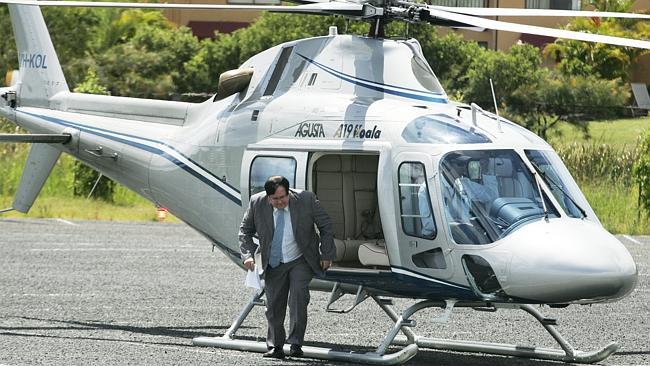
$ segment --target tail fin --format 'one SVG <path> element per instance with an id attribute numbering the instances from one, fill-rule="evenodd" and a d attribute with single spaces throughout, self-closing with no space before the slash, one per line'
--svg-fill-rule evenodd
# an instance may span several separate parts
<path id="1" fill-rule="evenodd" d="M 18 211 L 23 213 L 27 213 L 35 201 L 50 174 L 60 155 L 61 151 L 47 144 L 33 144 L 27 160 L 13 204 L 13 208 Z"/>
<path id="2" fill-rule="evenodd" d="M 49 99 L 57 93 L 69 91 L 68 86 L 45 23 L 39 6 L 29 5 L 18 5 L 8 4 L 10 14 L 12 21 L 18 55 L 20 78 L 17 91 L 18 105 L 27 106 L 49 107 Z"/>

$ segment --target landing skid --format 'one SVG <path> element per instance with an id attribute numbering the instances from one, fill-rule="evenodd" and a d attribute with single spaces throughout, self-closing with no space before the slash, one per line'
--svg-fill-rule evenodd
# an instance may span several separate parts
<path id="1" fill-rule="evenodd" d="M 373 352 L 352 352 L 338 351 L 322 347 L 303 346 L 304 357 L 328 360 L 350 362 L 354 362 L 378 365 L 398 365 L 404 363 L 416 355 L 419 347 L 415 344 L 409 344 L 399 351 L 391 354 L 384 353 L 399 331 L 400 327 L 410 326 L 408 322 L 397 321 L 380 346 Z M 268 350 L 265 342 L 243 340 L 235 338 L 235 334 L 250 312 L 256 305 L 265 305 L 262 299 L 263 291 L 253 296 L 251 300 L 242 310 L 239 316 L 222 337 L 198 337 L 193 339 L 193 345 L 264 353 Z M 289 346 L 285 345 L 285 353 L 289 353 Z"/>
<path id="2" fill-rule="evenodd" d="M 423 337 L 416 334 L 411 328 L 416 323 L 409 319 L 417 312 L 427 308 L 440 307 L 440 302 L 426 300 L 413 304 L 398 315 L 390 303 L 376 296 L 370 296 L 391 319 L 394 323 L 376 350 L 372 352 L 354 352 L 338 351 L 321 347 L 303 346 L 304 357 L 336 361 L 355 362 L 378 365 L 396 365 L 404 363 L 414 357 L 420 348 L 495 354 L 566 362 L 585 363 L 593 363 L 603 360 L 615 352 L 619 346 L 615 341 L 599 350 L 590 352 L 576 351 L 555 328 L 555 320 L 547 318 L 531 305 L 507 305 L 512 309 L 520 309 L 533 316 L 549 333 L 558 343 L 561 349 L 539 348 L 507 344 L 471 341 L 465 341 Z M 238 317 L 222 337 L 198 337 L 193 339 L 193 345 L 263 353 L 268 351 L 265 342 L 236 339 L 234 335 L 253 308 L 264 304 L 263 291 L 256 294 L 242 310 Z M 442 322 L 447 321 L 455 305 L 455 301 L 448 301 L 445 307 L 445 315 L 433 321 Z M 405 346 L 395 353 L 385 354 L 390 344 Z M 396 337 L 400 331 L 407 337 Z M 289 352 L 288 345 L 285 346 L 285 353 Z"/>
<path id="3" fill-rule="evenodd" d="M 469 352 L 493 354 L 519 357 L 587 364 L 599 362 L 610 356 L 618 350 L 619 346 L 618 342 L 612 342 L 598 350 L 588 352 L 575 350 L 555 328 L 555 320 L 546 318 L 542 313 L 530 305 L 515 305 L 513 309 L 520 309 L 535 317 L 538 321 L 557 342 L 562 349 L 544 348 L 509 344 L 485 342 L 422 337 L 417 335 L 409 328 L 402 329 L 406 337 L 397 337 L 393 343 L 397 345 L 415 344 L 424 349 L 434 349 L 461 352 Z M 384 310 L 392 319 L 396 319 L 397 315 L 392 308 L 381 305 Z"/>

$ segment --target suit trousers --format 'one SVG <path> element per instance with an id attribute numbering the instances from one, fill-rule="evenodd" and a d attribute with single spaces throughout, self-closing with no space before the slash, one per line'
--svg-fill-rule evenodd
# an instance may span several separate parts
<path id="1" fill-rule="evenodd" d="M 266 314 L 268 323 L 267 344 L 268 348 L 275 347 L 282 348 L 286 342 L 290 344 L 303 345 L 304 338 L 307 322 L 307 308 L 310 300 L 309 285 L 314 273 L 303 256 L 289 263 L 282 263 L 274 269 L 268 266 L 265 272 Z M 290 330 L 287 340 L 284 325 L 287 303 L 290 309 Z"/>

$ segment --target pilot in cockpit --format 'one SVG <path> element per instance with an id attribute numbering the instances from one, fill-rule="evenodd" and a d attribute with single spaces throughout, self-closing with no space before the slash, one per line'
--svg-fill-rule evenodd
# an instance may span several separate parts
<path id="1" fill-rule="evenodd" d="M 472 159 L 467 156 L 458 156 L 457 158 L 449 160 L 450 164 L 447 164 L 447 172 L 442 180 L 443 184 L 443 198 L 448 218 L 451 221 L 461 223 L 469 223 L 471 218 L 478 213 L 472 212 L 480 207 L 476 206 L 480 204 L 482 209 L 488 209 L 490 203 L 498 197 L 498 190 L 497 179 L 490 167 L 490 158 Z M 453 186 L 449 183 L 453 178 Z"/>
<path id="2" fill-rule="evenodd" d="M 468 196 L 471 200 L 481 202 L 486 207 L 499 196 L 497 178 L 490 166 L 490 159 L 486 158 L 483 158 L 479 160 L 468 160 L 467 167 L 468 177 L 462 177 L 461 180 L 463 187 L 467 192 Z"/>

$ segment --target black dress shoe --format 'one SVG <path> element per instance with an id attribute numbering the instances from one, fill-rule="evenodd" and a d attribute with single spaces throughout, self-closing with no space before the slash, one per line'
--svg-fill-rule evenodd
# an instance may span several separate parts
<path id="1" fill-rule="evenodd" d="M 302 357 L 304 354 L 300 345 L 291 345 L 289 355 L 293 357 Z"/>
<path id="2" fill-rule="evenodd" d="M 274 348 L 263 354 L 263 357 L 266 358 L 285 359 L 285 355 L 282 349 L 280 348 Z"/>

